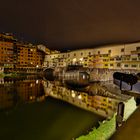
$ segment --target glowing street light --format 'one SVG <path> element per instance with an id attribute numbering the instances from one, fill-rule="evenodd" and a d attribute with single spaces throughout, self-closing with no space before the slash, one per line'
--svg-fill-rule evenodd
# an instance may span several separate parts
<path id="1" fill-rule="evenodd" d="M 80 95 L 79 94 L 78 99 L 82 99 L 82 96 Z"/>
<path id="2" fill-rule="evenodd" d="M 75 93 L 72 93 L 72 97 L 75 98 L 76 94 L 75 96 Z"/>

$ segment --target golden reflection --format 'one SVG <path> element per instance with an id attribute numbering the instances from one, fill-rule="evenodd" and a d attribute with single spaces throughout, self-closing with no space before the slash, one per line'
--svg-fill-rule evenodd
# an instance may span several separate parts
<path id="1" fill-rule="evenodd" d="M 0 110 L 5 109 L 9 109 L 15 106 L 20 103 L 20 104 L 33 102 L 37 101 L 39 102 L 44 100 L 45 98 L 44 92 L 43 89 L 42 80 L 34 80 L 33 77 L 27 77 L 29 78 L 14 81 L 14 80 L 9 79 L 5 80 L 6 79 L 0 79 L 0 81 L 3 81 L 0 84 Z"/>
<path id="2" fill-rule="evenodd" d="M 116 112 L 118 103 L 121 101 L 116 99 L 100 96 L 93 96 L 86 94 L 88 93 L 83 92 L 75 91 L 67 88 L 63 86 L 62 85 L 61 83 L 57 81 L 58 82 L 52 81 L 46 81 L 44 80 L 43 82 L 45 94 L 47 96 L 52 96 L 52 97 L 66 101 L 72 104 L 87 110 L 89 110 L 93 112 L 101 115 L 105 117 L 109 118 L 113 116 L 114 112 Z M 96 90 L 100 90 L 99 88 L 95 88 L 95 87 L 93 88 L 94 92 L 99 92 Z"/>
<path id="3" fill-rule="evenodd" d="M 20 104 L 34 102 L 36 101 L 39 102 L 43 101 L 47 96 L 50 96 L 59 99 L 63 100 L 77 106 L 82 108 L 96 113 L 108 118 L 112 116 L 117 109 L 117 106 L 120 101 L 120 100 L 112 98 L 100 96 L 94 96 L 85 92 L 73 90 L 66 87 L 59 81 L 54 81 L 38 80 L 28 77 L 27 79 L 17 80 L 18 81 L 8 80 L 6 81 L 3 79 L 0 80 L 4 82 L 1 82 L 0 87 L 0 110 L 2 109 L 6 109 L 11 108 L 15 106 L 20 103 Z M 92 85 L 92 87 L 87 89 L 95 93 L 101 92 L 101 90 L 97 84 L 96 85 Z"/>
<path id="4" fill-rule="evenodd" d="M 80 95 L 79 94 L 78 99 L 82 99 L 82 96 Z"/>
<path id="5" fill-rule="evenodd" d="M 75 96 L 75 93 L 72 93 L 72 97 L 75 98 L 76 94 Z"/>

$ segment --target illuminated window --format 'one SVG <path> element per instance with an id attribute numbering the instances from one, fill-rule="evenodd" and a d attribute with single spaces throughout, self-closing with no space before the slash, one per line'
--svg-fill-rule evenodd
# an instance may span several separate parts
<path id="1" fill-rule="evenodd" d="M 84 74 L 83 77 L 84 80 L 86 78 Z"/>
<path id="2" fill-rule="evenodd" d="M 103 54 L 103 57 L 108 57 L 108 54 Z"/>

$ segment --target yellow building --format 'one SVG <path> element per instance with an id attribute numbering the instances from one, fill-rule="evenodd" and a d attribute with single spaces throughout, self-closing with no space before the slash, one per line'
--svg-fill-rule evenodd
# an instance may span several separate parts
<path id="1" fill-rule="evenodd" d="M 60 60 L 64 63 L 67 63 L 67 65 L 64 65 L 60 64 L 64 67 L 68 65 L 69 64 L 74 64 L 74 65 L 78 64 L 82 64 L 84 66 L 82 67 L 91 68 L 112 69 L 140 69 L 140 42 L 136 42 L 138 43 L 123 44 L 117 45 L 109 45 L 98 47 L 99 48 L 82 49 L 71 51 L 70 51 L 63 53 L 58 53 L 53 52 L 53 54 L 47 55 L 45 56 L 44 67 L 50 67 L 57 66 L 54 61 L 52 61 L 53 58 L 57 58 L 59 55 L 61 59 L 64 59 L 64 61 Z M 125 59 L 126 56 L 130 56 L 130 60 L 126 61 L 128 58 Z"/>
<path id="2" fill-rule="evenodd" d="M 36 46 L 33 46 L 21 44 L 16 44 L 17 48 L 17 63 L 16 67 L 19 68 L 42 68 L 43 61 L 44 57 L 43 58 L 44 54 L 43 52 L 38 50 Z"/>
<path id="3" fill-rule="evenodd" d="M 13 53 L 14 49 L 13 51 L 13 43 L 10 42 L 0 41 L 0 62 L 1 66 L 8 67 L 9 68 L 13 68 L 13 64 L 14 60 Z"/>
<path id="4" fill-rule="evenodd" d="M 46 49 L 46 47 L 42 45 L 38 48 L 38 46 L 34 46 L 31 44 L 25 44 L 24 42 L 20 42 L 15 39 L 13 35 L 9 33 L 4 33 L 6 34 L 0 34 L 0 71 L 3 71 L 3 67 L 5 72 L 20 71 L 24 69 L 25 72 L 29 71 L 26 69 L 38 70 L 40 71 L 42 68 L 43 63 L 44 59 L 44 55 L 45 53 L 46 51 L 48 52 L 49 50 L 46 50 Z M 45 49 L 45 51 L 45 52 L 43 50 L 39 50 L 39 48 L 41 48 Z"/>

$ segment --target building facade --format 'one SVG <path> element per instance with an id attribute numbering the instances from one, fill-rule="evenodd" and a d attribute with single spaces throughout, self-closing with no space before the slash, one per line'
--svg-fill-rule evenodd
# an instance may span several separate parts
<path id="1" fill-rule="evenodd" d="M 127 44 L 117 45 L 113 45 L 103 46 L 96 48 L 90 49 L 86 49 L 76 50 L 64 53 L 59 53 L 47 55 L 45 57 L 44 63 L 44 67 L 65 67 L 65 66 L 73 64 L 78 65 L 83 65 L 83 67 L 92 68 L 112 69 L 140 69 L 140 42 L 136 43 Z"/>
<path id="2" fill-rule="evenodd" d="M 17 44 L 16 47 L 17 45 L 17 63 L 16 67 L 19 68 L 26 68 L 24 67 L 29 68 L 41 68 L 43 63 L 43 54 L 45 54 L 41 51 L 37 50 L 37 47 L 32 45 Z"/>
<path id="3" fill-rule="evenodd" d="M 14 59 L 13 56 L 14 49 L 13 48 L 13 43 L 10 42 L 0 41 L 0 63 L 1 67 L 8 67 L 13 68 Z"/>
<path id="4" fill-rule="evenodd" d="M 45 49 L 45 53 L 42 49 L 41 51 L 42 46 L 39 47 L 28 43 L 21 42 L 14 38 L 12 34 L 0 34 L 0 72 L 4 70 L 6 72 L 12 72 L 14 71 L 19 72 L 23 71 L 24 72 L 32 72 L 39 71 L 41 70 L 43 66 L 44 58 L 45 54 L 48 54 L 49 50 L 50 49 L 45 48 L 45 46 L 43 46 L 43 49 Z"/>

